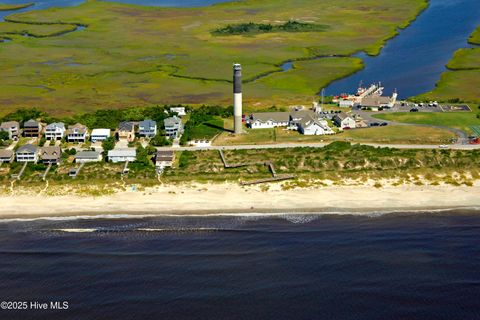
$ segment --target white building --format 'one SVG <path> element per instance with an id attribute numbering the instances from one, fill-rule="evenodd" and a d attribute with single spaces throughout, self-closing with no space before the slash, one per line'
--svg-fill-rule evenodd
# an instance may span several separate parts
<path id="1" fill-rule="evenodd" d="M 75 162 L 78 163 L 83 163 L 98 162 L 102 160 L 102 157 L 100 153 L 95 151 L 81 151 L 75 155 Z"/>
<path id="2" fill-rule="evenodd" d="M 175 116 L 168 118 L 164 119 L 164 124 L 166 135 L 171 139 L 175 139 L 180 137 L 180 136 L 183 132 L 183 127 L 184 129 L 182 122 L 180 118 L 176 116 Z"/>
<path id="3" fill-rule="evenodd" d="M 91 141 L 95 143 L 95 142 L 99 141 L 103 141 L 107 139 L 111 136 L 111 130 L 109 129 L 93 129 L 91 135 Z"/>
<path id="4" fill-rule="evenodd" d="M 45 133 L 45 138 L 48 140 L 59 140 L 63 139 L 66 130 L 65 127 L 64 123 L 58 122 L 60 123 L 53 123 L 46 126 Z"/>
<path id="5" fill-rule="evenodd" d="M 339 107 L 345 108 L 349 108 L 354 106 L 354 104 L 355 104 L 353 100 L 343 99 L 341 100 L 339 100 Z"/>
<path id="6" fill-rule="evenodd" d="M 87 127 L 81 124 L 77 123 L 77 124 L 69 126 L 67 132 L 67 141 L 70 142 L 77 142 L 77 143 L 81 142 L 85 142 L 87 139 L 87 134 L 88 130 Z"/>
<path id="7" fill-rule="evenodd" d="M 290 122 L 290 112 L 264 112 L 262 113 L 255 113 L 251 115 L 246 124 L 252 129 L 261 129 L 279 127 L 284 126 L 288 126 Z"/>
<path id="8" fill-rule="evenodd" d="M 297 123 L 298 130 L 301 134 L 306 135 L 323 135 L 334 134 L 333 130 L 329 127 L 327 121 L 323 120 L 315 119 L 308 117 L 303 119 Z"/>
<path id="9" fill-rule="evenodd" d="M 336 125 L 342 129 L 344 129 L 349 128 L 347 129 L 352 129 L 356 127 L 356 123 L 354 119 L 354 118 L 343 112 L 338 114 L 333 117 L 333 121 Z"/>
<path id="10" fill-rule="evenodd" d="M 16 161 L 19 162 L 32 162 L 36 163 L 38 160 L 39 148 L 36 146 L 30 144 L 26 144 L 18 148 L 16 152 Z"/>
<path id="11" fill-rule="evenodd" d="M 119 149 L 121 148 L 117 149 L 109 150 L 108 155 L 108 160 L 114 163 L 123 162 L 129 161 L 129 162 L 137 160 L 136 159 L 136 149 L 134 148 L 125 148 Z"/>
<path id="12" fill-rule="evenodd" d="M 181 117 L 186 115 L 186 112 L 185 107 L 171 107 L 170 110 L 171 113 L 177 113 L 178 116 Z"/>

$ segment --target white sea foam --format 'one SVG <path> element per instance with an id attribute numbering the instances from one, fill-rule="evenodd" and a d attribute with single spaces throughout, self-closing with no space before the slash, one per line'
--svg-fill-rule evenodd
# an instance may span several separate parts
<path id="1" fill-rule="evenodd" d="M 358 216 L 377 217 L 390 214 L 401 213 L 436 213 L 447 212 L 457 210 L 480 211 L 480 207 L 455 207 L 457 208 L 405 209 L 366 210 L 358 211 L 347 209 L 343 210 L 300 212 L 282 212 L 276 213 L 254 212 L 222 213 L 189 213 L 185 214 L 181 213 L 175 214 L 171 213 L 165 214 L 109 214 L 87 215 L 65 216 L 51 216 L 24 218 L 14 218 L 0 219 L 0 223 L 17 222 L 29 222 L 42 220 L 49 221 L 65 221 L 88 220 L 130 219 L 136 219 L 169 217 L 182 218 L 201 217 L 205 218 L 214 217 L 236 217 L 240 218 L 244 221 L 250 221 L 268 218 L 283 218 L 293 223 L 308 222 L 319 216 L 326 215 L 349 215 Z"/>
<path id="2" fill-rule="evenodd" d="M 64 232 L 69 233 L 90 233 L 95 232 L 98 230 L 94 228 L 64 228 L 62 229 L 53 229 L 52 231 Z"/>

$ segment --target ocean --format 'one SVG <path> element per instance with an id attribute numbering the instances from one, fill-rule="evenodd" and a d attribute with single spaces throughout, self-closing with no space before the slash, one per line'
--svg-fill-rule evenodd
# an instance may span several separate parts
<path id="1" fill-rule="evenodd" d="M 0 220 L 0 301 L 37 303 L 66 302 L 69 307 L 58 310 L 0 310 L 0 319 L 230 319 L 449 319 L 480 319 L 480 211 L 472 209 L 413 212 L 334 214 L 251 214 L 241 215 L 141 217 L 114 215 L 98 218 L 86 217 L 27 220 Z"/>

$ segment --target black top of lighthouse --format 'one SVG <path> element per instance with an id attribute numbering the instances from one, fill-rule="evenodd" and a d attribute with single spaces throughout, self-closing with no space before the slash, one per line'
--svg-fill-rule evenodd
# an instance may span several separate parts
<path id="1" fill-rule="evenodd" d="M 240 64 L 234 64 L 233 67 L 233 87 L 234 93 L 241 93 L 242 91 L 242 68 Z"/>

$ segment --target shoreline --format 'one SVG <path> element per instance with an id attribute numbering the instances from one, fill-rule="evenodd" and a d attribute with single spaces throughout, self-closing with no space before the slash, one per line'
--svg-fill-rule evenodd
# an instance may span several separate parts
<path id="1" fill-rule="evenodd" d="M 147 189 L 143 192 L 134 192 L 122 191 L 112 195 L 97 197 L 73 196 L 50 196 L 31 194 L 12 196 L 4 195 L 0 196 L 0 222 L 12 219 L 33 219 L 61 217 L 94 218 L 150 217 L 159 216 L 214 216 L 300 214 L 343 214 L 366 215 L 386 213 L 422 211 L 440 211 L 458 209 L 473 209 L 480 208 L 480 185 L 455 187 L 447 185 L 437 186 L 422 186 L 408 185 L 377 188 L 369 186 L 342 186 L 316 187 L 301 189 L 281 190 L 279 185 L 270 185 L 271 189 L 265 192 L 256 187 L 243 187 L 233 184 L 216 184 L 181 186 L 164 186 Z"/>

